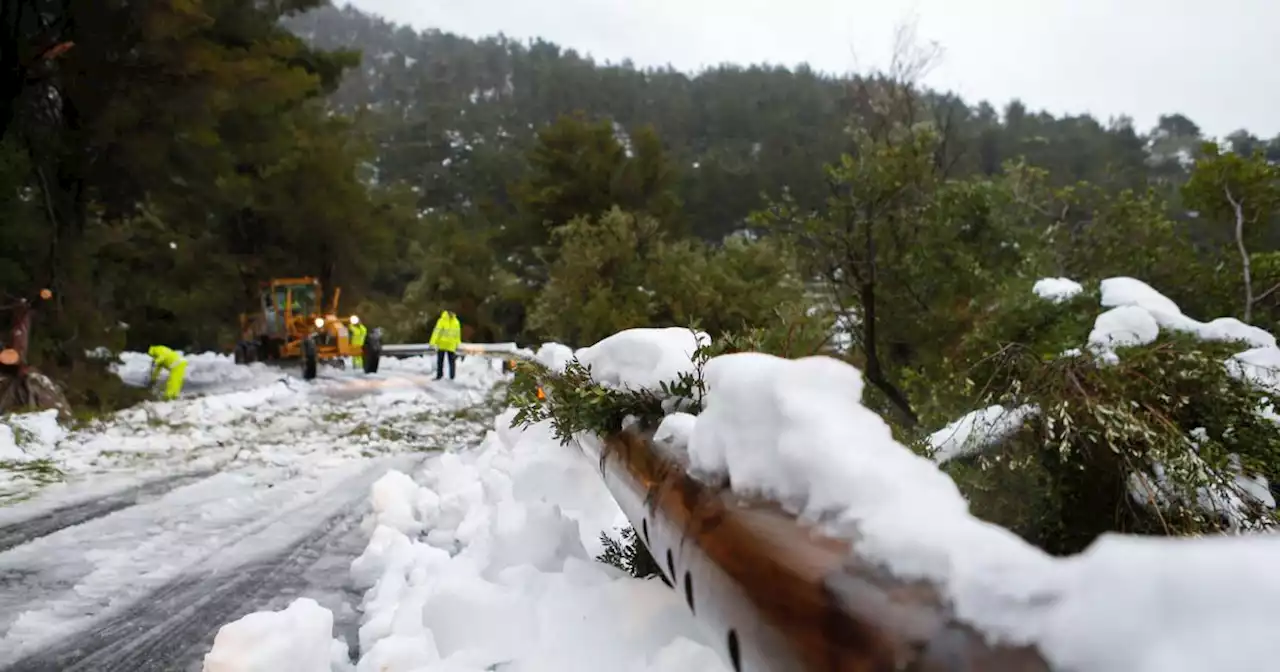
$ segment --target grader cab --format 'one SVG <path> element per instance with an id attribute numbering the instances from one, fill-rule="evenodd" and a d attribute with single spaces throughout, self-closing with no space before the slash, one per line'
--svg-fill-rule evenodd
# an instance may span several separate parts
<path id="1" fill-rule="evenodd" d="M 338 310 L 340 288 L 335 289 L 331 302 L 326 309 L 322 287 L 318 279 L 310 277 L 278 278 L 262 283 L 254 311 L 240 315 L 240 339 L 235 349 L 236 363 L 291 361 L 301 361 L 304 379 L 316 378 L 319 362 L 350 357 L 363 357 L 365 373 L 376 373 L 380 356 L 380 340 L 376 331 L 371 329 L 363 346 L 356 346 L 351 343 L 351 325 L 359 322 L 358 316 L 339 317 Z"/>

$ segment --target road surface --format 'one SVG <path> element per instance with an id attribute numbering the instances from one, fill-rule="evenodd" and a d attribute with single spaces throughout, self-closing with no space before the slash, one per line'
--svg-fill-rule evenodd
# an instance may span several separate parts
<path id="1" fill-rule="evenodd" d="M 229 421 L 223 407 L 240 408 L 212 397 L 175 402 L 168 417 L 181 419 L 156 429 L 148 446 L 161 441 L 158 437 L 223 430 L 216 440 L 176 443 L 186 450 L 205 450 L 214 458 L 184 461 L 167 454 L 166 473 L 139 468 L 136 480 L 112 470 L 119 486 L 103 492 L 91 491 L 93 473 L 79 479 L 91 496 L 65 497 L 67 503 L 32 502 L 26 517 L 21 503 L 0 515 L 0 672 L 58 671 L 143 672 L 198 671 L 219 627 L 253 611 L 282 609 L 298 597 L 311 597 L 334 613 L 336 635 L 349 643 L 354 659 L 361 594 L 348 587 L 350 563 L 363 551 L 371 531 L 365 522 L 371 485 L 391 468 L 412 473 L 435 449 L 465 447 L 480 440 L 486 425 L 471 412 L 493 382 L 436 383 L 420 372 L 405 371 L 373 378 L 339 377 L 311 386 L 288 380 L 298 398 L 256 393 L 252 381 L 237 379 L 225 394 L 266 401 Z M 98 438 L 79 442 L 102 452 L 103 437 L 134 435 L 105 427 Z M 260 385 L 280 385 L 275 373 Z M 198 413 L 182 404 L 203 404 Z"/>

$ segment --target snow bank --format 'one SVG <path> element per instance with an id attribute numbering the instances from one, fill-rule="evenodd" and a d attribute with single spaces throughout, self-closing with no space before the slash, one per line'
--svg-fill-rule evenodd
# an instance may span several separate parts
<path id="1" fill-rule="evenodd" d="M 632 329 L 619 332 L 577 352 L 577 358 L 583 365 L 590 366 L 593 379 L 603 386 L 618 389 L 659 391 L 661 383 L 677 381 L 681 373 L 692 373 L 694 369 L 691 359 L 698 348 L 711 342 L 707 333 L 674 327 L 658 329 Z"/>
<path id="2" fill-rule="evenodd" d="M 252 613 L 221 627 L 216 635 L 212 650 L 204 657 L 203 672 L 276 672 L 283 669 L 301 672 L 329 672 L 335 667 L 342 668 L 334 662 L 345 661 L 347 646 L 332 638 L 333 614 L 312 599 L 300 597 L 282 611 Z"/>
<path id="3" fill-rule="evenodd" d="M 234 387 L 280 379 L 284 375 L 282 370 L 260 363 L 237 365 L 231 355 L 210 352 L 200 353 L 180 353 L 187 362 L 184 380 L 184 392 L 205 388 Z M 146 352 L 121 352 L 119 356 L 120 363 L 112 366 L 112 370 L 127 384 L 138 387 L 148 386 L 153 360 Z M 161 371 L 161 380 L 168 374 Z"/>
<path id="4" fill-rule="evenodd" d="M 421 485 L 409 489 L 405 474 L 390 474 L 373 489 L 374 518 L 378 523 L 368 548 L 352 565 L 352 582 L 366 591 L 360 638 L 362 657 L 357 667 L 360 672 L 481 671 L 506 662 L 518 669 L 569 672 L 605 669 L 714 671 L 725 669 L 713 649 L 688 638 L 699 632 L 678 594 L 656 581 L 639 581 L 592 559 L 602 551 L 601 531 L 616 537 L 625 520 L 592 465 L 554 440 L 546 423 L 523 430 L 509 428 L 511 410 L 498 418 L 494 430 L 477 450 L 435 457 L 417 477 Z"/>

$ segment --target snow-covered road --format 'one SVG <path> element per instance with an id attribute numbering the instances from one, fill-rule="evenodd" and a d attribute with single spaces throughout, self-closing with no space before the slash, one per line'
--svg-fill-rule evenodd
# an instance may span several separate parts
<path id="1" fill-rule="evenodd" d="M 14 419 L 0 438 L 0 459 L 53 466 L 66 473 L 66 482 L 43 487 L 21 470 L 0 473 L 0 527 L 0 670 L 198 670 L 219 626 L 254 611 L 280 609 L 297 597 L 311 597 L 334 613 L 337 633 L 355 646 L 360 594 L 348 588 L 350 563 L 363 551 L 372 531 L 364 526 L 371 485 L 390 470 L 414 472 L 430 454 L 473 447 L 492 426 L 494 387 L 502 377 L 486 360 L 468 359 L 460 368 L 458 381 L 434 382 L 423 360 L 388 361 L 376 377 L 329 369 L 312 384 L 267 366 L 232 367 L 223 358 L 195 356 L 189 370 L 191 396 L 171 403 L 150 403 L 68 433 L 45 415 Z M 127 359 L 120 375 L 136 378 L 147 362 Z"/>

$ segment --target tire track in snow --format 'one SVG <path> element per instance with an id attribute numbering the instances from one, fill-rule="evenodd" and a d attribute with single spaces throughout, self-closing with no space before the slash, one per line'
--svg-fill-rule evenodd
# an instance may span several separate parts
<path id="1" fill-rule="evenodd" d="M 314 532 L 277 556 L 247 565 L 226 575 L 218 573 L 202 577 L 184 576 L 139 601 L 135 606 L 54 650 L 35 654 L 6 668 L 4 672 L 41 672 L 95 670 L 106 672 L 172 672 L 199 669 L 219 627 L 250 612 L 277 607 L 269 606 L 281 593 L 295 593 L 305 588 L 304 573 L 332 546 L 356 529 L 366 507 L 357 507 L 330 517 Z"/>
<path id="2" fill-rule="evenodd" d="M 0 526 L 0 553 L 64 529 L 85 523 L 135 505 L 146 500 L 163 495 L 179 487 L 213 475 L 215 471 L 209 470 L 157 479 L 103 496 L 56 508 L 22 521 Z"/>
<path id="3" fill-rule="evenodd" d="M 353 644 L 357 617 L 350 605 L 359 601 L 359 593 L 344 593 L 349 564 L 362 550 L 368 534 L 358 525 L 368 509 L 369 486 L 389 469 L 412 469 L 422 456 L 381 460 L 325 489 L 221 549 L 204 562 L 130 602 L 129 606 L 89 623 L 78 632 L 0 669 L 11 672 L 94 670 L 128 672 L 170 672 L 187 669 L 198 671 L 219 627 L 252 611 L 281 608 L 295 597 L 306 594 L 335 611 L 335 626 Z M 262 546 L 274 547 L 263 554 Z"/>

